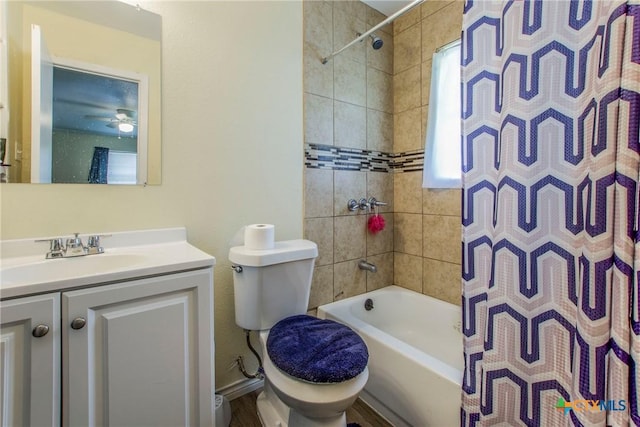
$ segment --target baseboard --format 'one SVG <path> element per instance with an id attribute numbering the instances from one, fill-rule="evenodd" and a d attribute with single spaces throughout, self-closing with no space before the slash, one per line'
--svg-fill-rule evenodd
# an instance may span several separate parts
<path id="1" fill-rule="evenodd" d="M 230 401 L 237 398 L 263 387 L 263 380 L 255 378 L 253 379 L 242 379 L 230 384 L 220 388 L 216 390 L 216 394 L 219 394 L 224 396 Z"/>

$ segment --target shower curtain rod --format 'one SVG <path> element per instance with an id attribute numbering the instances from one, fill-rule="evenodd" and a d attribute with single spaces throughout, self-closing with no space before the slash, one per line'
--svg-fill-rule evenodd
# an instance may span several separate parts
<path id="1" fill-rule="evenodd" d="M 413 8 L 418 5 L 424 2 L 426 0 L 415 0 L 410 4 L 401 9 L 384 20 L 369 30 L 364 33 L 360 35 L 354 40 L 335 52 L 326 57 L 322 58 L 322 64 L 325 64 L 331 59 L 346 49 L 355 44 L 361 41 L 380 28 L 386 25 Z"/>

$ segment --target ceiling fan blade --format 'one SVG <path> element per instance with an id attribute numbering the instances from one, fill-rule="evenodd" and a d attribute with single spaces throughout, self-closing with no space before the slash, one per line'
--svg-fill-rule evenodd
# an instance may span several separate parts
<path id="1" fill-rule="evenodd" d="M 90 120 L 95 120 L 111 122 L 116 120 L 115 119 L 108 117 L 93 115 L 85 115 L 84 118 Z"/>
<path id="2" fill-rule="evenodd" d="M 126 114 L 122 113 L 117 113 L 115 116 L 117 120 L 124 121 L 128 119 L 128 116 Z"/>
<path id="3" fill-rule="evenodd" d="M 115 129 L 118 128 L 118 122 L 112 122 L 106 125 L 107 127 Z"/>
<path id="4" fill-rule="evenodd" d="M 124 114 L 126 118 L 127 117 L 132 119 L 136 118 L 137 114 L 137 113 L 135 110 L 120 108 L 116 110 L 117 114 L 116 116 L 119 114 Z"/>
<path id="5" fill-rule="evenodd" d="M 73 99 L 69 99 L 62 97 L 57 97 L 55 102 L 67 105 L 71 105 L 81 107 L 87 107 L 92 109 L 96 109 L 103 110 L 106 112 L 112 111 L 112 109 L 105 107 L 105 105 L 101 103 L 90 102 Z"/>

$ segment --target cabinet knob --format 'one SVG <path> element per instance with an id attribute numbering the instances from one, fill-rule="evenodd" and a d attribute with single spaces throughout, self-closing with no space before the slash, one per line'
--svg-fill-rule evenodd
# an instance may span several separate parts
<path id="1" fill-rule="evenodd" d="M 86 324 L 86 319 L 82 317 L 78 317 L 74 319 L 73 319 L 71 323 L 71 328 L 75 330 L 78 330 L 83 328 Z"/>
<path id="2" fill-rule="evenodd" d="M 49 326 L 44 324 L 40 324 L 36 326 L 35 326 L 32 332 L 33 337 L 39 338 L 45 336 L 49 331 Z"/>

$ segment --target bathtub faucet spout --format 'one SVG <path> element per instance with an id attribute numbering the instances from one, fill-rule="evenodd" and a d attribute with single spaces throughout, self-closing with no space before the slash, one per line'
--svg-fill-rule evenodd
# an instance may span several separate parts
<path id="1" fill-rule="evenodd" d="M 363 259 L 359 261 L 358 265 L 359 269 L 364 270 L 371 271 L 369 272 L 375 273 L 377 272 L 377 268 L 374 264 L 370 263 Z"/>

